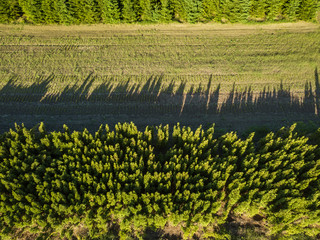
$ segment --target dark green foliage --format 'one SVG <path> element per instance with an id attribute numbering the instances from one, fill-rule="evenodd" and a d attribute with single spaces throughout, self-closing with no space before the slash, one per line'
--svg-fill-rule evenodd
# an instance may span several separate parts
<path id="1" fill-rule="evenodd" d="M 131 23 L 136 21 L 137 19 L 136 13 L 134 9 L 134 5 L 132 1 L 133 0 L 124 0 L 122 1 L 122 5 L 121 16 L 123 21 L 126 22 Z"/>
<path id="2" fill-rule="evenodd" d="M 118 4 L 119 3 L 115 0 L 100 0 L 98 1 L 99 5 L 99 8 L 101 12 L 101 18 L 103 23 L 116 23 L 120 21 L 120 12 Z"/>
<path id="3" fill-rule="evenodd" d="M 203 0 L 202 3 L 202 10 L 201 15 L 204 19 L 209 20 L 217 20 L 219 19 L 220 7 L 220 1 L 218 0 Z"/>
<path id="4" fill-rule="evenodd" d="M 126 22 L 130 23 L 143 21 L 148 22 L 169 22 L 173 20 L 190 23 L 211 21 L 234 22 L 261 21 L 271 21 L 284 19 L 288 21 L 295 21 L 299 20 L 314 21 L 320 19 L 320 15 L 319 11 L 320 7 L 319 1 L 315 0 L 132 0 L 36 0 L 0 0 L 0 22 L 13 22 L 22 17 L 32 23 L 45 23 L 74 24 L 109 23 Z"/>
<path id="5" fill-rule="evenodd" d="M 52 23 L 58 23 L 59 21 L 59 14 L 57 6 L 58 1 L 54 0 L 43 0 L 42 3 L 41 9 L 43 13 L 44 17 L 44 21 L 47 23 L 51 24 Z"/>
<path id="6" fill-rule="evenodd" d="M 317 8 L 318 0 L 301 0 L 301 5 L 299 11 L 300 19 L 305 20 L 310 20 L 315 18 L 315 16 Z"/>
<path id="7" fill-rule="evenodd" d="M 19 0 L 19 4 L 21 7 L 24 15 L 27 20 L 33 23 L 42 23 L 44 22 L 44 18 L 42 10 L 42 0 Z"/>
<path id="8" fill-rule="evenodd" d="M 5 23 L 14 21 L 18 19 L 22 16 L 22 10 L 19 4 L 19 1 L 17 0 L 0 0 L 0 22 L 1 22 Z"/>
<path id="9" fill-rule="evenodd" d="M 253 5 L 252 1 L 248 0 L 224 0 L 220 2 L 220 7 L 224 10 L 220 11 L 222 12 L 221 16 L 231 22 L 238 22 L 245 21 L 249 20 L 249 14 L 251 10 L 252 12 Z M 261 3 L 257 3 L 258 6 Z"/>
<path id="10" fill-rule="evenodd" d="M 153 17 L 152 16 L 152 7 L 151 0 L 139 0 L 138 9 L 139 7 L 138 16 L 140 16 L 140 21 L 152 21 Z"/>
<path id="11" fill-rule="evenodd" d="M 169 8 L 169 0 L 160 0 L 160 16 L 159 21 L 162 22 L 168 22 L 172 20 L 172 16 L 171 12 Z"/>
<path id="12" fill-rule="evenodd" d="M 54 8 L 57 13 L 58 18 L 56 23 L 64 24 L 68 24 L 72 22 L 71 16 L 69 15 L 68 6 L 65 0 L 55 0 L 54 3 Z"/>
<path id="13" fill-rule="evenodd" d="M 99 19 L 100 21 L 100 17 L 97 10 L 98 4 L 93 0 L 69 0 L 69 4 L 70 14 L 73 20 L 73 23 L 79 24 L 82 23 L 93 23 L 98 22 Z"/>
<path id="14" fill-rule="evenodd" d="M 185 0 L 185 7 L 187 11 L 187 21 L 191 23 L 199 22 L 201 18 L 202 6 L 202 2 L 198 0 Z"/>
<path id="15" fill-rule="evenodd" d="M 99 14 L 99 5 L 97 4 L 97 0 L 84 0 L 83 3 L 83 12 L 85 13 L 83 18 L 81 22 L 82 23 L 87 23 L 91 24 L 92 23 L 101 22 L 101 17 Z"/>
<path id="16" fill-rule="evenodd" d="M 0 232 L 2 236 L 12 237 L 13 231 L 49 234 L 55 232 L 56 238 L 71 238 L 75 227 L 81 225 L 86 227 L 92 237 L 102 235 L 109 230 L 105 227 L 113 221 L 119 222 L 121 240 L 125 239 L 135 232 L 136 236 L 147 227 L 156 228 L 163 228 L 167 222 L 174 225 L 180 224 L 186 238 L 191 238 L 200 225 L 207 235 L 217 237 L 217 233 L 209 231 L 220 229 L 223 233 L 223 225 L 228 219 L 242 216 L 262 218 L 266 227 L 274 238 L 295 235 L 303 233 L 312 237 L 320 232 L 317 224 L 320 219 L 320 146 L 309 144 L 307 138 L 299 135 L 294 131 L 295 125 L 289 128 L 283 128 L 276 133 L 269 133 L 257 143 L 253 142 L 254 132 L 242 141 L 233 131 L 215 139 L 213 126 L 205 131 L 200 127 L 193 132 L 189 127 L 174 126 L 171 135 L 168 126 L 148 127 L 142 132 L 132 123 L 117 124 L 114 131 L 110 131 L 108 125 L 102 126 L 93 136 L 86 129 L 82 132 L 71 132 L 65 125 L 63 132 L 47 133 L 42 122 L 38 127 L 28 131 L 23 125 L 0 136 Z M 319 129 L 311 137 L 311 142 L 319 142 Z"/>
<path id="17" fill-rule="evenodd" d="M 286 14 L 288 19 L 292 21 L 299 19 L 299 8 L 301 4 L 302 0 L 291 0 L 287 3 L 286 10 Z M 313 15 L 314 17 L 314 12 Z M 309 20 L 308 18 L 307 20 Z"/>
<path id="18" fill-rule="evenodd" d="M 197 22 L 201 19 L 202 6 L 202 2 L 197 0 L 182 0 L 184 1 L 178 0 L 172 0 L 172 7 L 175 19 L 182 22 L 188 22 L 192 23 Z"/>
<path id="19" fill-rule="evenodd" d="M 186 1 L 187 0 L 180 1 L 182 0 L 171 0 L 171 6 L 170 6 L 172 9 L 174 17 L 175 20 L 182 21 L 186 21 L 187 19 L 187 12 L 184 6 L 184 1 Z"/>
<path id="20" fill-rule="evenodd" d="M 263 21 L 266 20 L 267 16 L 267 12 L 268 0 L 255 0 L 257 1 L 252 1 L 250 12 L 250 18 L 253 20 Z"/>
<path id="21" fill-rule="evenodd" d="M 268 12 L 267 19 L 270 20 L 280 20 L 284 18 L 285 18 L 285 16 L 284 12 L 287 0 L 270 0 L 268 1 L 267 12 Z"/>
<path id="22" fill-rule="evenodd" d="M 71 21 L 71 23 L 76 24 L 80 24 L 84 14 L 82 4 L 82 0 L 69 0 L 68 3 L 68 10 Z"/>
<path id="23" fill-rule="evenodd" d="M 316 20 L 319 24 L 320 22 L 320 1 L 318 1 L 318 3 L 316 15 Z"/>

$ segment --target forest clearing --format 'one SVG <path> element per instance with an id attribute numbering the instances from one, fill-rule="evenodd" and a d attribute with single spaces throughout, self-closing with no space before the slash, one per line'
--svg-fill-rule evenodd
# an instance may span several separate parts
<path id="1" fill-rule="evenodd" d="M 249 25 L 233 24 L 226 25 L 216 24 L 196 24 L 192 25 L 176 24 L 142 25 L 134 24 L 128 25 L 56 26 L 0 25 L 0 57 L 0 106 L 1 114 L 0 127 L 1 131 L 7 131 L 14 122 L 23 123 L 31 127 L 43 120 L 49 129 L 61 129 L 64 123 L 78 131 L 86 127 L 93 131 L 97 130 L 101 123 L 107 121 L 111 126 L 119 122 L 134 122 L 140 127 L 178 122 L 196 127 L 201 124 L 208 125 L 215 121 L 217 127 L 229 130 L 244 130 L 249 127 L 263 125 L 273 129 L 299 121 L 318 121 L 319 89 L 317 68 L 320 62 L 320 29 L 318 24 L 298 22 L 294 23 Z"/>

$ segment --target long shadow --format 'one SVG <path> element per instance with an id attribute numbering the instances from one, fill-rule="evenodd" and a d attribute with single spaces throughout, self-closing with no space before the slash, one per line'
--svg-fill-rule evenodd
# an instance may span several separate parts
<path id="1" fill-rule="evenodd" d="M 214 90 L 212 85 L 213 77 L 210 77 L 205 87 L 200 83 L 191 85 L 186 92 L 187 82 L 181 81 L 177 83 L 173 80 L 166 84 L 162 81 L 164 76 L 152 76 L 143 83 L 139 82 L 135 84 L 129 77 L 127 80 L 118 82 L 111 78 L 105 80 L 105 82 L 94 88 L 92 87 L 96 77 L 91 72 L 84 80 L 80 86 L 76 84 L 66 86 L 59 94 L 47 94 L 50 82 L 54 79 L 54 75 L 42 79 L 38 78 L 31 86 L 24 86 L 18 82 L 18 78 L 12 77 L 0 91 L 0 102 L 23 103 L 29 102 L 50 104 L 57 103 L 76 104 L 78 103 L 89 104 L 91 109 L 88 113 L 92 114 L 94 110 L 98 110 L 94 105 L 102 105 L 109 104 L 110 111 L 105 107 L 106 113 L 152 114 L 177 114 L 181 116 L 185 115 L 208 114 L 217 114 L 232 113 L 237 114 L 245 112 L 259 112 L 274 113 L 295 112 L 319 114 L 320 104 L 320 87 L 318 73 L 316 68 L 315 73 L 315 91 L 313 91 L 311 82 L 305 82 L 304 98 L 300 99 L 294 95 L 290 88 L 285 89 L 283 83 L 273 89 L 265 88 L 260 93 L 254 93 L 250 87 L 246 88 L 242 91 L 237 90 L 235 83 L 224 101 L 219 101 L 221 97 L 220 91 L 221 87 L 219 83 Z M 99 107 L 102 112 L 103 115 L 103 108 Z"/>
<path id="2" fill-rule="evenodd" d="M 53 74 L 47 77 L 41 77 L 35 78 L 33 83 L 29 86 L 24 86 L 15 76 L 11 77 L 4 87 L 0 90 L 0 102 L 4 103 L 5 102 L 40 102 L 43 97 L 46 93 L 48 91 L 50 82 L 55 79 Z"/>
<path id="3" fill-rule="evenodd" d="M 72 102 L 76 102 L 86 101 L 89 91 L 95 79 L 94 75 L 93 77 L 93 72 L 91 72 L 85 79 L 79 87 L 78 87 L 76 83 L 71 86 L 66 86 L 59 94 L 53 95 L 46 95 L 42 98 L 42 102 L 44 103 L 61 102 L 67 102 L 71 101 Z"/>
<path id="4" fill-rule="evenodd" d="M 232 114 L 236 116 L 243 113 L 250 113 L 253 120 L 256 113 L 278 114 L 284 116 L 289 113 L 312 116 L 318 116 L 320 111 L 320 85 L 317 68 L 314 74 L 315 80 L 314 86 L 311 82 L 306 82 L 303 96 L 298 96 L 281 82 L 278 87 L 266 88 L 259 92 L 254 92 L 250 86 L 240 91 L 235 83 L 227 95 L 221 92 L 221 83 L 214 83 L 214 77 L 210 76 L 207 81 L 194 83 L 174 79 L 169 79 L 162 75 L 158 76 L 151 76 L 145 81 L 140 81 L 130 78 L 120 81 L 112 77 L 106 77 L 103 83 L 97 86 L 95 82 L 97 78 L 92 72 L 79 84 L 77 83 L 67 86 L 57 94 L 49 94 L 51 82 L 55 79 L 54 75 L 44 78 L 37 78 L 32 85 L 26 86 L 20 83 L 16 77 L 12 77 L 0 91 L 0 111 L 2 115 L 27 115 L 32 116 L 36 115 L 47 116 L 77 116 L 80 123 L 84 116 L 105 116 L 106 121 L 110 118 L 116 121 L 134 121 L 138 119 L 152 124 L 152 119 L 166 123 L 167 119 L 171 121 L 192 121 L 201 125 L 203 120 L 214 122 L 219 117 Z M 97 119 L 91 121 L 102 121 Z"/>
<path id="5" fill-rule="evenodd" d="M 315 89 L 316 87 L 315 91 L 316 105 L 316 112 L 318 116 L 320 113 L 319 114 L 320 104 L 320 88 L 319 77 L 317 68 L 315 68 Z"/>
<path id="6" fill-rule="evenodd" d="M 254 99 L 254 94 L 251 88 L 247 88 L 243 91 L 237 91 L 234 86 L 230 92 L 227 98 L 221 105 L 219 111 L 220 114 L 228 113 L 232 113 L 236 114 L 249 112 L 254 113 L 307 113 L 317 115 L 315 108 L 316 104 L 314 99 L 314 95 L 312 90 L 312 86 L 310 82 L 306 82 L 305 86 L 304 97 L 301 99 L 295 95 L 289 88 L 285 89 L 283 83 L 281 82 L 279 87 L 274 87 L 273 89 L 269 89 L 264 88 L 261 92 L 255 94 L 256 96 Z"/>

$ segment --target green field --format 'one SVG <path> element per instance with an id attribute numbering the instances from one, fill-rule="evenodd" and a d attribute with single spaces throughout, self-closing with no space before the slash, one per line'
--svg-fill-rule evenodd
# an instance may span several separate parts
<path id="1" fill-rule="evenodd" d="M 215 121 L 218 127 L 235 130 L 243 130 L 250 126 L 265 125 L 271 128 L 289 124 L 296 121 L 318 120 L 318 88 L 316 82 L 316 68 L 320 66 L 320 28 L 318 24 L 300 22 L 298 23 L 266 24 L 232 24 L 228 25 L 218 24 L 107 25 L 60 26 L 0 25 L 0 117 L 0 130 L 5 131 L 12 127 L 14 122 L 23 122 L 30 127 L 41 121 L 45 121 L 49 129 L 60 129 L 64 123 L 78 130 L 88 126 L 90 130 L 96 130 L 101 123 L 115 124 L 119 121 L 133 121 L 140 127 L 148 125 L 166 123 L 173 124 L 178 121 L 190 126 L 208 125 Z"/>

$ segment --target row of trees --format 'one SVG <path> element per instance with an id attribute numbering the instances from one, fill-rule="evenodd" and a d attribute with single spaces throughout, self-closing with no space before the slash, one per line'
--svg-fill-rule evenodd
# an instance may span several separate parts
<path id="1" fill-rule="evenodd" d="M 39 236 L 77 237 L 76 227 L 80 225 L 88 228 L 91 236 L 97 236 L 108 231 L 107 226 L 114 222 L 119 223 L 121 240 L 133 235 L 138 236 L 146 227 L 163 228 L 167 222 L 181 226 L 185 237 L 191 237 L 201 227 L 203 237 L 218 237 L 218 232 L 230 218 L 245 215 L 253 218 L 258 215 L 264 220 L 264 225 L 274 237 L 287 236 L 302 233 L 312 236 L 319 234 L 320 230 L 317 225 L 320 221 L 320 147 L 309 143 L 307 137 L 299 137 L 293 127 L 268 134 L 258 142 L 253 142 L 254 133 L 244 140 L 239 139 L 236 134 L 231 132 L 216 139 L 213 126 L 205 131 L 201 127 L 194 131 L 189 128 L 175 125 L 171 134 L 168 126 L 147 127 L 144 132 L 139 131 L 133 123 L 116 124 L 114 132 L 108 126 L 102 127 L 93 135 L 86 130 L 82 132 L 71 132 L 65 125 L 63 132 L 46 133 L 43 123 L 31 130 L 19 126 L 0 136 L 0 232 L 2 236 L 20 238 L 11 234 L 18 233 L 22 235 L 30 232 Z M 316 143 L 320 141 L 320 129 L 311 136 Z"/>
<path id="2" fill-rule="evenodd" d="M 0 22 L 13 22 L 19 19 L 33 23 L 60 24 L 100 23 L 137 22 L 143 21 L 152 22 L 169 22 L 175 20 L 183 22 L 228 21 L 232 22 L 259 21 L 271 21 L 284 19 L 289 21 L 304 20 L 308 21 L 316 19 L 317 12 L 320 8 L 319 0 L 214 0 L 0 0 Z"/>

